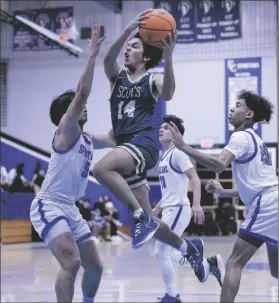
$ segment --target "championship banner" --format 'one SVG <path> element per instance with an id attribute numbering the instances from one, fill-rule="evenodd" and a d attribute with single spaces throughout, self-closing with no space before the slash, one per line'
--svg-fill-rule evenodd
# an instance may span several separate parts
<path id="1" fill-rule="evenodd" d="M 177 42 L 182 44 L 200 42 L 198 43 L 234 39 L 241 37 L 240 6 L 240 0 L 183 0 L 185 1 L 172 0 L 166 1 L 154 0 L 154 8 L 159 8 L 164 9 L 171 13 L 176 21 L 177 29 Z"/>
<path id="2" fill-rule="evenodd" d="M 199 42 L 206 42 L 217 41 L 219 36 L 218 19 L 218 2 L 220 1 L 206 0 L 197 0 L 197 4 L 196 25 L 196 41 Z"/>
<path id="3" fill-rule="evenodd" d="M 73 14 L 73 7 L 63 7 L 61 8 L 54 8 L 33 10 L 23 11 L 15 11 L 13 16 L 21 16 L 35 23 L 44 28 L 48 29 L 54 33 L 60 36 L 61 40 L 73 42 L 74 38 L 72 34 L 74 25 Z M 14 26 L 13 50 L 15 51 L 38 50 L 36 51 L 54 49 L 59 48 L 56 46 L 48 45 L 41 39 L 32 35 L 28 29 L 20 22 L 16 22 Z"/>
<path id="4" fill-rule="evenodd" d="M 218 35 L 219 40 L 226 40 L 236 38 L 240 38 L 241 36 L 240 12 L 240 0 L 224 0 L 222 1 L 217 1 L 219 6 L 218 9 L 219 14 L 218 17 L 219 37 Z"/>
<path id="5" fill-rule="evenodd" d="M 252 91 L 257 94 L 261 95 L 261 57 L 256 57 L 254 58 L 248 58 L 226 59 L 225 62 L 225 128 L 226 132 L 225 136 L 226 143 L 227 143 L 233 131 L 233 126 L 229 124 L 228 118 L 230 109 L 235 106 L 237 99 L 237 93 L 244 89 Z M 261 136 L 261 123 L 257 123 L 254 127 L 255 130 L 258 135 Z"/>
<path id="6" fill-rule="evenodd" d="M 164 9 L 171 13 L 174 18 L 176 22 L 177 28 L 177 43 L 191 43 L 195 41 L 195 0 L 180 1 L 176 0 L 168 2 L 164 1 L 160 1 L 156 0 L 158 1 L 154 1 L 154 8 L 159 8 Z"/>

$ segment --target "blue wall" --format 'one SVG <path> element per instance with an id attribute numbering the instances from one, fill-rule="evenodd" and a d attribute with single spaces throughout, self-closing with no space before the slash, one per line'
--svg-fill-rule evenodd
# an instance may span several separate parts
<path id="1" fill-rule="evenodd" d="M 32 179 L 34 171 L 38 158 L 28 153 L 7 144 L 1 141 L 1 164 L 6 167 L 8 173 L 10 169 L 14 168 L 21 162 L 25 163 L 25 170 L 24 175 L 28 181 Z M 93 182 L 94 181 L 89 181 L 85 196 L 85 197 L 90 199 L 92 204 L 97 200 L 98 196 L 108 194 L 111 198 L 113 202 L 115 207 L 118 209 L 120 221 L 125 225 L 132 227 L 133 224 L 130 213 L 125 205 L 124 205 L 108 190 L 103 186 Z M 150 201 L 158 201 L 160 198 L 160 189 L 158 185 L 152 185 L 150 193 Z M 47 170 L 48 165 L 48 161 L 41 160 L 41 165 L 43 169 Z M 22 203 L 22 207 L 26 207 L 29 208 L 30 203 Z M 30 212 L 29 211 L 23 210 L 24 215 Z M 15 196 L 13 199 L 17 200 Z M 42 158 L 38 155 L 39 159 Z"/>

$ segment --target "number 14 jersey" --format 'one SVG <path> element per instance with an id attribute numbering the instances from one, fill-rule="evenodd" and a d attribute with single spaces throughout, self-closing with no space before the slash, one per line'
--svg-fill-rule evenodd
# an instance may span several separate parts
<path id="1" fill-rule="evenodd" d="M 152 128 L 152 121 L 155 109 L 156 99 L 152 91 L 153 77 L 154 75 L 147 72 L 137 81 L 132 81 L 128 73 L 124 68 L 119 73 L 112 88 L 110 103 L 111 117 L 115 138 L 124 135 L 132 134 L 148 128 Z"/>

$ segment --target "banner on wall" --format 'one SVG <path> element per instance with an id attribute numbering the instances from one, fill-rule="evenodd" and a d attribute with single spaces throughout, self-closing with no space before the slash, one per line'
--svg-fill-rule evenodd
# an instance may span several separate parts
<path id="1" fill-rule="evenodd" d="M 64 7 L 60 8 L 56 8 L 22 11 L 15 11 L 14 16 L 18 15 L 23 17 L 57 34 L 58 35 L 63 34 L 66 38 L 65 40 L 69 41 L 71 39 L 68 39 L 73 23 L 73 7 Z M 38 37 L 33 36 L 29 29 L 27 29 L 21 22 L 16 22 L 14 26 L 13 45 L 13 51 L 21 51 L 34 50 L 38 51 L 43 50 L 57 49 L 58 47 L 53 45 L 49 45 Z"/>
<path id="2" fill-rule="evenodd" d="M 218 5 L 217 11 L 218 13 L 218 39 L 221 40 L 227 40 L 241 37 L 240 16 L 240 0 L 230 0 L 226 1 L 219 1 L 217 5 Z"/>
<path id="3" fill-rule="evenodd" d="M 166 1 L 154 0 L 154 8 L 161 8 L 165 9 L 171 13 L 176 21 L 177 29 L 177 43 L 191 43 L 198 42 L 202 43 L 223 40 L 233 39 L 241 37 L 240 14 L 240 0 L 179 0 Z"/>
<path id="4" fill-rule="evenodd" d="M 218 11 L 217 4 L 216 2 L 211 0 L 212 1 L 197 0 L 197 7 L 196 5 L 197 12 L 196 17 L 197 15 L 196 22 L 196 34 L 197 42 L 204 42 L 217 41 L 219 35 L 218 34 Z"/>
<path id="5" fill-rule="evenodd" d="M 261 66 L 262 66 L 260 57 L 253 58 L 244 58 L 226 59 L 225 62 L 225 124 L 226 136 L 225 140 L 228 141 L 233 131 L 233 127 L 229 123 L 228 118 L 229 114 L 229 110 L 235 105 L 237 99 L 237 93 L 244 89 L 252 91 L 257 94 L 261 95 Z M 261 123 L 257 123 L 254 128 L 257 134 L 261 137 Z"/>

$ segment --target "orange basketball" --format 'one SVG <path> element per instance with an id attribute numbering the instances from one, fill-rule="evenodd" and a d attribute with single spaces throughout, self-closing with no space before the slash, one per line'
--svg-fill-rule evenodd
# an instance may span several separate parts
<path id="1" fill-rule="evenodd" d="M 174 29 L 176 29 L 176 23 L 174 17 L 170 13 L 163 9 L 155 9 L 146 15 L 150 18 L 144 20 L 145 24 L 140 26 L 139 33 L 144 42 L 151 45 L 159 47 L 163 46 L 161 41 L 167 38 L 170 32 Z"/>

